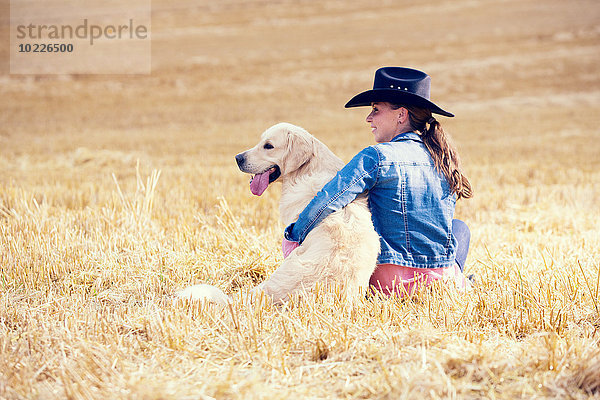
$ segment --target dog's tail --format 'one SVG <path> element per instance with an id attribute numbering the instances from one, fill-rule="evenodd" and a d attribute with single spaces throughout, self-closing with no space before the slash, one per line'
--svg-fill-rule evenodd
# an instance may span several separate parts
<path id="1" fill-rule="evenodd" d="M 232 300 L 220 289 L 214 286 L 203 284 L 193 285 L 180 291 L 175 294 L 175 300 L 186 299 L 196 301 L 203 301 L 215 303 L 221 305 L 228 305 Z"/>

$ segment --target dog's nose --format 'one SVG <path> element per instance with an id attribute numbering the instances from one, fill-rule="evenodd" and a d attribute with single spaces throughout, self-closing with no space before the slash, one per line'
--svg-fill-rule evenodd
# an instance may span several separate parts
<path id="1" fill-rule="evenodd" d="M 235 157 L 238 167 L 242 167 L 245 161 L 245 158 L 243 153 L 239 153 L 241 154 L 237 154 Z"/>

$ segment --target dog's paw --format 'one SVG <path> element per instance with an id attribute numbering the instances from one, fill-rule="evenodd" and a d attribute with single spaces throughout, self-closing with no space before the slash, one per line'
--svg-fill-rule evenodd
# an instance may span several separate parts
<path id="1" fill-rule="evenodd" d="M 175 293 L 175 300 L 186 299 L 196 301 L 206 301 L 222 305 L 227 305 L 230 301 L 230 299 L 223 291 L 216 287 L 210 285 L 204 284 L 200 284 L 198 285 L 194 285 Z"/>

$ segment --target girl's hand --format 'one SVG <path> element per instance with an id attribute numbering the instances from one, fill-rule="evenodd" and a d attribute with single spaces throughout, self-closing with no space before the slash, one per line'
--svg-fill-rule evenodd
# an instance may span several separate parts
<path id="1" fill-rule="evenodd" d="M 299 243 L 297 242 L 290 241 L 283 238 L 282 243 L 282 250 L 284 258 L 287 258 L 292 251 L 298 247 L 299 247 Z"/>

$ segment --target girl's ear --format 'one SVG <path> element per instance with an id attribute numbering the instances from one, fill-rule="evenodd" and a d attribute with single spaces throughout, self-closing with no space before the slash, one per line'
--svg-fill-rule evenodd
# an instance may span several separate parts
<path id="1" fill-rule="evenodd" d="M 398 110 L 398 115 L 399 121 L 400 123 L 404 123 L 407 120 L 408 116 L 408 110 L 404 107 L 400 107 Z"/>

